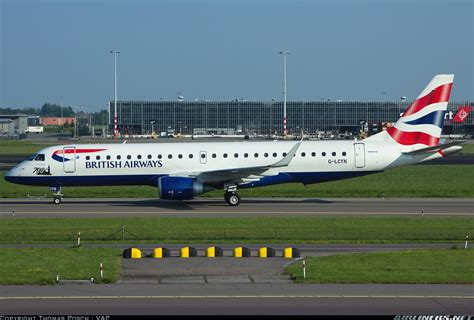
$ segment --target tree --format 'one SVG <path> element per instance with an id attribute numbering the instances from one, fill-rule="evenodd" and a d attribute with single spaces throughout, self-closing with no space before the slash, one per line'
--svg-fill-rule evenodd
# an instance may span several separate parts
<path id="1" fill-rule="evenodd" d="M 46 103 L 41 107 L 40 114 L 38 115 L 45 117 L 61 117 L 61 106 L 59 105 Z M 71 106 L 67 106 L 69 107 L 63 107 L 62 110 L 62 116 L 65 117 L 73 117 L 75 113 Z"/>

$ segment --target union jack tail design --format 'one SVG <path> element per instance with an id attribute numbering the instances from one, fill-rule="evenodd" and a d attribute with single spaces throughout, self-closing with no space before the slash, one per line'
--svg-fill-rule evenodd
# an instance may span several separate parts
<path id="1" fill-rule="evenodd" d="M 415 101 L 411 104 L 394 126 L 386 130 L 389 136 L 397 143 L 404 146 L 428 147 L 439 145 L 439 142 L 453 82 L 454 75 L 436 75 L 427 86 L 419 95 Z"/>

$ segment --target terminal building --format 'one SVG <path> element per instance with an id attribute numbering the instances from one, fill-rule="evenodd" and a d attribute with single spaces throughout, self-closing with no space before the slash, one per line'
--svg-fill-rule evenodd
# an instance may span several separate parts
<path id="1" fill-rule="evenodd" d="M 154 132 L 158 134 L 209 135 L 232 135 L 239 134 L 265 136 L 281 135 L 283 128 L 283 102 L 229 101 L 117 101 L 117 118 L 119 133 L 127 135 L 146 135 Z M 287 102 L 287 129 L 290 134 L 298 134 L 302 131 L 306 134 L 316 136 L 322 132 L 345 133 L 357 135 L 361 130 L 369 135 L 375 133 L 396 122 L 405 109 L 409 106 L 410 102 L 385 102 L 315 101 Z M 464 106 L 474 107 L 474 102 L 450 102 L 446 113 L 443 134 L 474 135 L 474 116 L 471 112 L 463 123 L 457 123 L 452 121 L 459 107 Z M 114 103 L 112 100 L 109 104 L 109 125 L 113 133 L 114 113 Z"/>

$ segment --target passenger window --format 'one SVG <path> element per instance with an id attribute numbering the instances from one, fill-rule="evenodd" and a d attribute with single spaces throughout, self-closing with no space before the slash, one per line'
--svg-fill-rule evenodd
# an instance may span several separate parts
<path id="1" fill-rule="evenodd" d="M 268 153 L 264 153 L 264 157 L 268 157 Z"/>
<path id="2" fill-rule="evenodd" d="M 235 153 L 234 156 L 236 158 L 238 158 L 238 153 Z"/>
<path id="3" fill-rule="evenodd" d="M 100 156 L 98 154 L 96 157 L 96 160 L 100 160 Z"/>
<path id="4" fill-rule="evenodd" d="M 322 152 L 322 156 L 325 157 L 326 155 L 326 153 L 324 152 Z"/>
<path id="5" fill-rule="evenodd" d="M 147 158 L 150 159 L 153 157 L 150 155 L 148 155 Z"/>
<path id="6" fill-rule="evenodd" d="M 277 152 L 273 153 L 273 157 L 277 157 L 277 153 L 275 153 Z"/>
<path id="7" fill-rule="evenodd" d="M 224 158 L 227 158 L 228 155 L 225 153 L 223 155 Z"/>
<path id="8" fill-rule="evenodd" d="M 35 157 L 35 161 L 45 161 L 45 155 L 43 154 L 39 154 Z"/>
<path id="9" fill-rule="evenodd" d="M 141 159 L 142 157 L 143 156 L 139 155 L 138 154 L 137 159 Z"/>
<path id="10" fill-rule="evenodd" d="M 127 155 L 127 159 L 130 160 L 131 159 L 131 155 Z"/>
<path id="11" fill-rule="evenodd" d="M 86 160 L 90 160 L 90 156 L 86 156 Z"/>
<path id="12" fill-rule="evenodd" d="M 193 158 L 193 154 L 189 154 L 189 158 L 192 159 Z"/>
<path id="13" fill-rule="evenodd" d="M 119 155 L 117 155 L 116 159 L 119 160 L 121 159 L 121 156 Z"/>
<path id="14" fill-rule="evenodd" d="M 285 156 L 286 158 L 287 153 L 285 152 L 282 154 L 284 158 Z"/>
<path id="15" fill-rule="evenodd" d="M 313 157 L 317 156 L 316 155 L 316 152 L 312 152 L 311 155 Z"/>
<path id="16" fill-rule="evenodd" d="M 336 152 L 332 152 L 332 156 L 336 156 Z"/>
<path id="17" fill-rule="evenodd" d="M 258 152 L 257 154 L 256 152 L 254 155 L 255 158 L 258 158 L 259 156 Z"/>
<path id="18" fill-rule="evenodd" d="M 110 154 L 109 156 L 108 154 L 106 157 L 107 160 L 110 160 L 111 158 Z"/>
<path id="19" fill-rule="evenodd" d="M 204 153 L 202 153 L 201 156 L 202 159 L 206 158 L 206 154 Z"/>
<path id="20" fill-rule="evenodd" d="M 348 154 L 346 152 L 342 152 L 342 156 L 346 156 Z"/>
<path id="21" fill-rule="evenodd" d="M 178 157 L 180 159 L 182 159 L 183 155 L 182 157 L 182 154 L 179 154 Z"/>
<path id="22" fill-rule="evenodd" d="M 304 152 L 302 152 L 301 155 L 303 157 L 305 157 L 306 153 Z"/>
<path id="23" fill-rule="evenodd" d="M 172 155 L 170 154 L 168 154 L 168 159 L 172 159 Z"/>
<path id="24" fill-rule="evenodd" d="M 158 159 L 162 159 L 162 155 L 160 153 L 158 156 Z"/>
<path id="25" fill-rule="evenodd" d="M 248 153 L 244 153 L 244 157 L 247 158 L 248 158 Z"/>
<path id="26" fill-rule="evenodd" d="M 216 158 L 216 154 L 212 154 L 212 158 Z"/>

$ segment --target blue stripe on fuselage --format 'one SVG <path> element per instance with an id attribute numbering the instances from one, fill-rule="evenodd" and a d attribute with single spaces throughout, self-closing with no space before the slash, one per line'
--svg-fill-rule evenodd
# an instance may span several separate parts
<path id="1" fill-rule="evenodd" d="M 9 182 L 28 185 L 49 186 L 99 186 L 122 185 L 144 185 L 157 186 L 157 181 L 162 175 L 105 175 L 103 176 L 60 176 L 56 177 L 52 176 L 5 176 L 5 180 Z M 298 182 L 308 184 L 337 180 L 346 179 L 376 173 L 381 171 L 343 171 L 339 172 L 315 172 L 281 173 L 275 176 L 270 176 L 264 177 L 258 181 L 248 183 L 239 185 L 239 188 L 249 188 L 284 183 Z"/>

